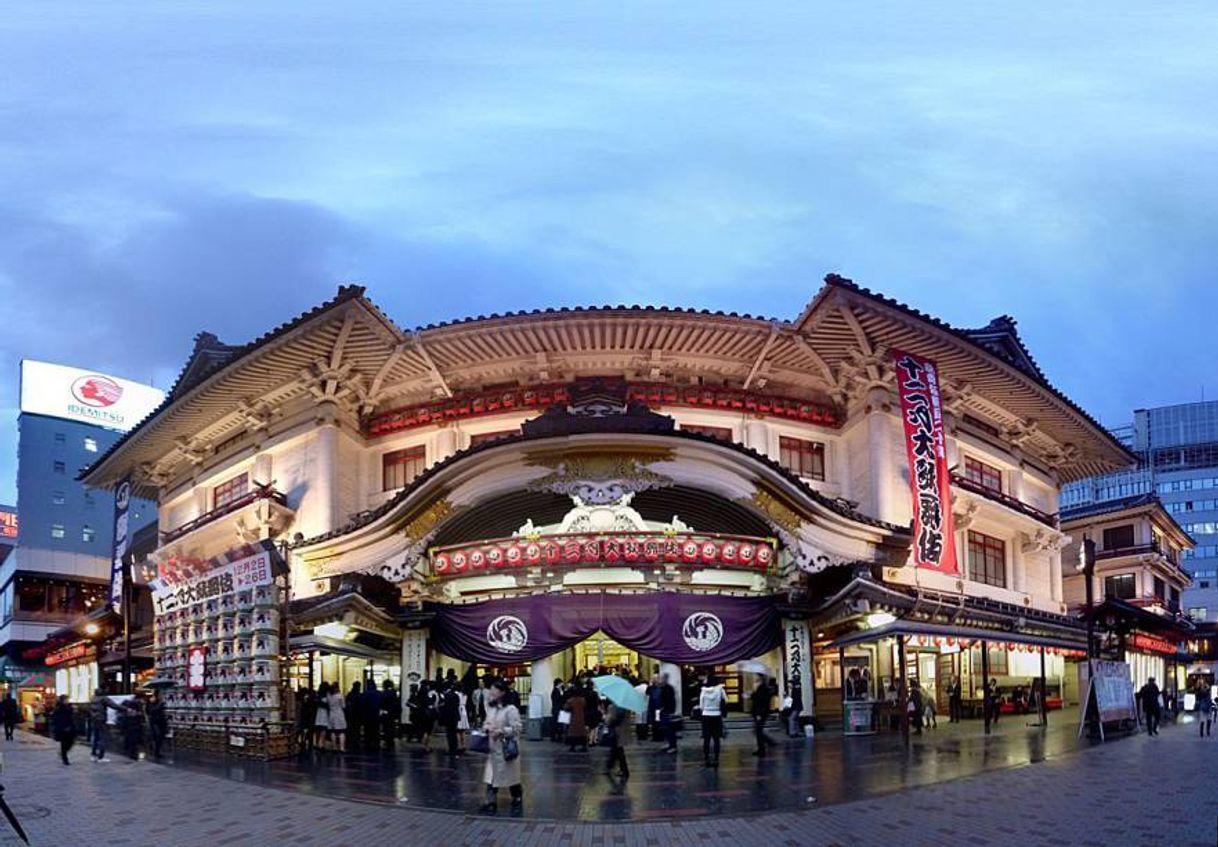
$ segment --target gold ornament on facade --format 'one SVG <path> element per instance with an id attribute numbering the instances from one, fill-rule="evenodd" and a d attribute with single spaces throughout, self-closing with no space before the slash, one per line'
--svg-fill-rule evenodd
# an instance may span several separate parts
<path id="1" fill-rule="evenodd" d="M 455 508 L 447 498 L 441 498 L 433 502 L 407 522 L 402 530 L 409 544 L 416 543 L 432 534 L 438 527 L 454 513 Z"/>
<path id="2" fill-rule="evenodd" d="M 769 522 L 792 534 L 797 534 L 804 520 L 802 516 L 783 501 L 765 489 L 757 489 L 751 497 L 745 498 L 740 498 L 737 502 L 754 508 L 766 517 Z"/>

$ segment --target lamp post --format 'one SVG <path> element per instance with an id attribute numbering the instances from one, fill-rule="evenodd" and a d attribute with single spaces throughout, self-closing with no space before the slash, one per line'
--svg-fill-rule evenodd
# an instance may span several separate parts
<path id="1" fill-rule="evenodd" d="M 1080 545 L 1078 569 L 1085 575 L 1085 598 L 1087 613 L 1087 652 L 1089 676 L 1093 671 L 1093 660 L 1096 656 L 1094 632 L 1094 575 L 1096 559 L 1096 549 L 1095 542 L 1085 535 Z"/>

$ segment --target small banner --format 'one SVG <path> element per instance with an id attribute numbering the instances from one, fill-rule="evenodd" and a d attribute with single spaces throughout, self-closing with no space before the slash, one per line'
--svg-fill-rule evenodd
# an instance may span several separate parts
<path id="1" fill-rule="evenodd" d="M 129 511 L 132 488 L 131 479 L 128 475 L 121 480 L 115 490 L 114 501 L 114 522 L 109 597 L 109 605 L 117 614 L 126 614 L 123 604 L 124 590 L 124 559 L 129 549 Z"/>
<path id="2" fill-rule="evenodd" d="M 915 566 L 950 574 L 959 573 L 955 544 L 950 487 L 937 367 L 933 361 L 901 351 L 894 351 L 894 355 L 911 482 L 913 522 L 913 561 Z"/>

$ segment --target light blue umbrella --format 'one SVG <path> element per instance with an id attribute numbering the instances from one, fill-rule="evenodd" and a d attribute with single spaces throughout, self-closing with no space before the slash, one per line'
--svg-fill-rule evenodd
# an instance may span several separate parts
<path id="1" fill-rule="evenodd" d="M 618 676 L 607 675 L 596 677 L 592 679 L 593 684 L 601 695 L 619 707 L 643 715 L 647 709 L 647 699 L 633 687 L 628 680 Z"/>

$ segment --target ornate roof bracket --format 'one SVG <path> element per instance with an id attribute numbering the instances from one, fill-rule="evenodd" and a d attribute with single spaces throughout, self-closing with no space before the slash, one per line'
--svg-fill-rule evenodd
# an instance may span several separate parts
<path id="1" fill-rule="evenodd" d="M 449 398 L 453 397 L 453 391 L 437 367 L 417 334 L 411 334 L 411 344 L 422 359 L 428 370 L 438 392 Z"/>

